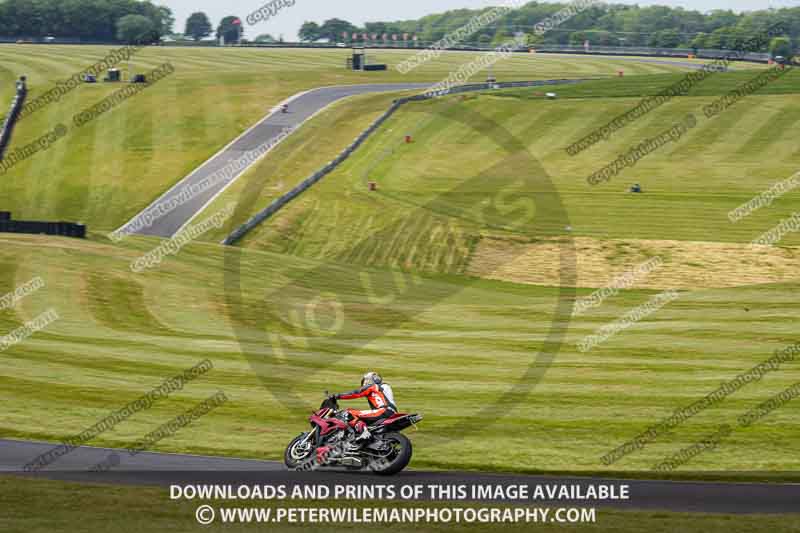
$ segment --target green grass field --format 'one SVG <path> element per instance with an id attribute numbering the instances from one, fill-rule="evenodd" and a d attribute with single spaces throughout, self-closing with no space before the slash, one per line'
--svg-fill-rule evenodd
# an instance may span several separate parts
<path id="1" fill-rule="evenodd" d="M 0 195 L 19 216 L 84 219 L 94 231 L 88 241 L 12 236 L 0 237 L 0 273 L 8 290 L 40 274 L 48 285 L 12 310 L 0 311 L 0 331 L 8 331 L 53 306 L 63 318 L 2 355 L 0 435 L 54 441 L 77 433 L 180 371 L 210 356 L 216 369 L 177 394 L 96 439 L 92 444 L 124 447 L 220 389 L 232 401 L 158 446 L 162 450 L 279 459 L 287 441 L 305 428 L 305 416 L 326 390 L 350 390 L 366 368 L 378 368 L 392 382 L 402 409 L 427 415 L 414 439 L 416 467 L 547 472 L 623 473 L 636 475 L 798 381 L 796 362 L 749 386 L 609 468 L 601 466 L 600 456 L 796 340 L 797 235 L 789 235 L 781 248 L 757 255 L 745 244 L 797 208 L 796 192 L 734 225 L 726 213 L 797 170 L 800 156 L 790 132 L 798 120 L 796 74 L 779 93 L 754 96 L 710 122 L 700 110 L 745 74 L 716 78 L 703 94 L 678 98 L 578 157 L 568 156 L 565 147 L 654 91 L 655 79 L 624 78 L 557 90 L 570 98 L 549 101 L 529 90 L 407 105 L 344 165 L 229 253 L 216 243 L 226 231 L 212 232 L 151 272 L 132 274 L 129 263 L 160 241 L 134 237 L 114 246 L 102 236 L 261 116 L 284 96 L 314 85 L 365 81 L 339 70 L 342 52 L 295 53 L 309 63 L 301 73 L 278 51 L 156 49 L 142 53 L 153 64 L 170 57 L 177 73 L 112 113 L 84 138 L 72 137 L 6 176 Z M 388 95 L 344 101 L 305 126 L 210 206 L 206 215 L 232 200 L 243 201 L 234 221 L 241 221 L 325 162 L 386 107 Z M 718 449 L 695 458 L 680 473 L 722 472 L 731 477 L 796 478 L 798 417 L 790 404 L 753 427 L 735 431 Z M 698 113 L 699 127 L 608 183 L 591 189 L 585 178 L 640 140 L 660 132 L 690 111 Z M 586 314 L 568 320 L 563 307 L 574 299 L 570 285 L 582 296 L 654 254 L 666 264 L 651 277 Z M 533 56 L 515 59 L 514 78 L 608 76 L 617 66 L 604 60 Z M 666 288 L 682 289 L 680 299 L 586 354 L 577 343 Z M 318 297 L 337 300 L 346 312 L 336 335 L 297 329 L 292 313 Z M 55 107 L 23 122 L 20 139 L 74 111 Z M 669 84 L 667 64 L 624 64 Z M 314 324 L 337 324 L 336 307 L 315 308 Z M 54 61 L 40 47 L 15 61 L 36 65 Z M 58 75 L 91 60 L 91 49 L 80 49 L 85 56 L 54 70 Z M 165 118 L 141 120 L 135 111 L 164 108 Z M 625 192 L 631 183 L 642 182 L 647 194 L 635 196 Z M 434 78 L 448 69 L 431 65 L 418 74 Z M 236 101 L 215 100 L 214 89 L 236 95 Z M 89 90 L 81 88 L 72 98 L 90 103 Z M 287 340 L 276 355 L 272 333 Z M 310 76 L 317 60 L 323 77 Z M 378 191 L 368 192 L 367 181 L 377 181 Z M 563 332 L 563 346 L 548 335 Z M 454 426 L 462 439 L 447 438 Z"/>
<path id="2" fill-rule="evenodd" d="M 740 73 L 719 76 L 695 88 L 699 96 L 677 98 L 616 133 L 609 142 L 604 142 L 572 158 L 565 148 L 636 105 L 641 96 L 655 94 L 655 84 L 666 87 L 680 77 L 622 81 L 602 81 L 555 89 L 567 97 L 553 102 L 534 95 L 543 89 L 501 92 L 460 100 L 452 99 L 409 105 L 386 125 L 385 134 L 370 141 L 355 157 L 247 242 L 279 251 L 298 246 L 311 247 L 310 239 L 289 238 L 290 246 L 278 234 L 283 226 L 292 228 L 306 220 L 310 224 L 345 223 L 333 237 L 345 247 L 362 221 L 385 218 L 387 212 L 402 215 L 407 208 L 397 198 L 421 204 L 488 168 L 493 176 L 532 175 L 523 168 L 515 167 L 511 155 L 523 147 L 543 168 L 567 208 L 574 235 L 601 238 L 652 239 L 746 243 L 791 214 L 797 205 L 793 195 L 786 195 L 770 207 L 732 225 L 726 214 L 776 182 L 790 177 L 800 169 L 800 154 L 789 131 L 800 119 L 796 106 L 800 84 L 800 75 L 794 71 L 767 89 L 784 93 L 753 96 L 713 120 L 704 118 L 702 108 L 753 76 Z M 585 179 L 645 139 L 661 133 L 691 112 L 698 116 L 698 126 L 677 143 L 669 144 L 605 184 L 590 188 Z M 627 90 L 630 82 L 636 87 L 635 98 L 608 98 L 608 93 Z M 239 197 L 246 188 L 241 184 L 219 200 L 219 205 Z M 634 183 L 641 183 L 647 194 L 633 197 L 626 190 Z M 473 192 L 486 195 L 495 185 L 488 179 Z M 498 141 L 488 129 L 498 124 L 506 137 Z M 380 189 L 376 195 L 367 192 L 367 181 L 376 181 Z M 414 132 L 414 144 L 403 145 L 403 135 Z M 798 244 L 798 235 L 791 235 L 784 244 Z M 257 168 L 251 181 L 263 180 Z M 472 200 L 467 193 L 455 202 Z M 324 246 L 332 247 L 325 230 Z M 260 185 L 268 188 L 269 177 Z M 343 209 L 330 208 L 343 203 Z M 309 250 L 312 257 L 320 250 Z"/>
<path id="3" fill-rule="evenodd" d="M 96 439 L 92 444 L 124 447 L 220 389 L 230 396 L 231 402 L 157 446 L 161 450 L 279 459 L 286 441 L 304 429 L 307 410 L 321 398 L 323 390 L 350 389 L 364 368 L 377 367 L 392 380 L 402 409 L 426 414 L 419 432 L 413 433 L 416 467 L 528 471 L 603 471 L 599 457 L 656 421 L 712 391 L 719 383 L 769 357 L 771 351 L 793 341 L 798 305 L 792 294 L 796 284 L 690 292 L 651 318 L 584 355 L 575 346 L 585 336 L 651 297 L 652 292 L 628 291 L 570 323 L 565 342 L 539 384 L 530 390 L 513 389 L 545 345 L 557 298 L 555 289 L 446 275 L 424 277 L 388 307 L 368 303 L 352 278 L 368 274 L 377 294 L 386 295 L 398 279 L 386 271 L 330 263 L 320 266 L 309 260 L 243 250 L 240 282 L 244 292 L 242 303 L 231 310 L 220 246 L 196 243 L 154 271 L 136 276 L 129 271 L 130 260 L 157 244 L 151 239 L 132 239 L 127 249 L 99 243 L 29 237 L 4 237 L 0 257 L 9 287 L 41 274 L 48 286 L 22 302 L 17 310 L 3 312 L 0 326 L 5 331 L 53 306 L 63 318 L 3 355 L 0 430 L 5 437 L 57 440 L 76 433 L 175 374 L 209 356 L 216 369 L 177 394 Z M 797 433 L 794 410 L 786 408 L 750 429 L 736 432 L 721 449 L 697 458 L 687 470 L 790 471 L 798 467 L 792 443 Z M 738 415 L 797 381 L 797 373 L 787 368 L 740 392 L 615 466 L 614 470 L 646 470 L 663 457 L 693 443 L 722 421 L 733 422 Z M 284 311 L 297 301 L 314 294 L 333 294 L 348 310 L 345 327 L 333 338 L 308 333 L 306 340 L 294 337 Z M 285 356 L 274 353 L 267 331 L 289 336 Z M 332 308 L 317 309 L 316 322 L 329 325 L 334 319 Z M 457 424 L 464 439 L 448 440 L 445 432 Z M 299 406 L 281 401 L 294 396 L 308 403 Z M 478 420 L 467 418 L 487 407 L 492 409 Z M 512 389 L 520 395 L 509 401 L 505 396 Z"/>
<path id="4" fill-rule="evenodd" d="M 449 52 L 404 76 L 393 69 L 383 73 L 355 73 L 344 69 L 349 50 L 200 49 L 150 47 L 136 54 L 129 65 L 132 72 L 147 72 L 166 62 L 172 63 L 176 72 L 79 131 L 74 129 L 45 154 L 39 154 L 10 171 L 0 183 L 0 202 L 14 205 L 19 217 L 60 219 L 82 221 L 97 229 L 114 230 L 262 117 L 278 103 L 293 94 L 316 87 L 343 84 L 403 82 L 438 82 L 477 56 L 472 53 Z M 0 101 L 4 109 L 11 98 L 16 77 L 28 75 L 32 100 L 61 81 L 101 60 L 112 48 L 96 47 L 1 45 L 0 54 Z M 607 58 L 582 58 L 521 54 L 494 66 L 496 75 L 504 79 L 545 79 L 569 77 L 607 77 L 622 67 L 632 75 L 673 72 L 686 69 L 680 62 L 650 63 L 624 62 Z M 70 126 L 73 115 L 101 100 L 119 87 L 100 84 L 80 87 L 65 97 L 21 122 L 13 142 L 16 147 L 33 141 L 60 122 Z M 413 52 L 400 50 L 372 52 L 370 62 L 384 62 L 393 67 Z M 320 167 L 332 158 L 333 150 L 320 150 L 308 162 Z M 341 134 L 348 144 L 352 134 L 347 126 Z M 366 116 L 352 126 L 369 124 Z M 485 72 L 480 72 L 475 79 L 484 80 Z M 298 180 L 304 176 L 289 176 Z"/>

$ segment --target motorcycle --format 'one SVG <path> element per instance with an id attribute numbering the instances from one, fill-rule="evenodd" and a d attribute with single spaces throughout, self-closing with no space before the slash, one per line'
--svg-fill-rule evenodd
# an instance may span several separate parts
<path id="1" fill-rule="evenodd" d="M 342 466 L 352 470 L 367 470 L 379 475 L 394 475 L 403 470 L 410 462 L 412 455 L 412 442 L 399 431 L 415 425 L 423 419 L 423 415 L 415 414 L 396 413 L 389 417 L 378 421 L 367 428 L 371 436 L 363 441 L 356 441 L 354 432 L 349 425 L 351 415 L 345 410 L 340 409 L 337 400 L 333 397 L 328 396 L 319 409 L 309 417 L 312 429 L 297 436 L 287 446 L 284 456 L 285 465 L 292 470 L 312 470 L 322 467 L 331 467 Z"/>

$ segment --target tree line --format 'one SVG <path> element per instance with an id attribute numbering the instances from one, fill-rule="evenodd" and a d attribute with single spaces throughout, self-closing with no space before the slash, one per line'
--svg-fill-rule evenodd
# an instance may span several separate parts
<path id="1" fill-rule="evenodd" d="M 102 42 L 121 41 L 152 42 L 171 32 L 174 18 L 170 9 L 163 6 L 156 6 L 149 1 L 131 0 L 0 0 L 0 37 L 38 38 L 49 37 L 77 39 Z"/>
<path id="2" fill-rule="evenodd" d="M 150 0 L 0 0 L 0 37 L 27 39 L 41 39 L 49 37 L 68 39 L 78 39 L 88 42 L 116 42 L 145 43 L 158 42 L 164 37 L 172 35 L 175 20 L 171 10 L 167 7 L 154 5 Z M 215 29 L 205 12 L 197 12 L 190 15 L 186 22 L 185 37 L 200 40 L 212 35 L 231 43 L 241 40 L 244 34 L 242 19 L 233 15 L 224 17 Z M 256 40 L 272 40 L 271 36 L 265 35 Z"/>
<path id="3" fill-rule="evenodd" d="M 584 45 L 587 41 L 590 45 L 615 46 L 639 46 L 669 48 L 697 48 L 736 49 L 749 39 L 777 23 L 782 23 L 787 35 L 775 38 L 769 47 L 788 55 L 797 49 L 800 36 L 800 7 L 762 10 L 740 13 L 729 10 L 715 10 L 705 13 L 694 10 L 661 6 L 640 7 L 636 5 L 600 4 L 590 7 L 543 36 L 533 35 L 533 26 L 569 5 L 565 3 L 550 3 L 530 2 L 524 6 L 509 12 L 490 26 L 482 28 L 467 39 L 465 45 L 498 45 L 511 39 L 519 33 L 529 34 L 532 44 Z M 298 33 L 302 41 L 326 39 L 345 42 L 370 40 L 403 40 L 415 35 L 421 43 L 431 43 L 464 26 L 473 18 L 491 9 L 477 10 L 460 9 L 427 16 L 420 19 L 390 22 L 373 22 L 358 26 L 342 19 L 332 19 L 319 23 L 312 21 L 305 22 Z"/>
<path id="4" fill-rule="evenodd" d="M 463 41 L 465 45 L 491 46 L 507 42 L 520 33 L 527 34 L 532 44 L 639 46 L 667 48 L 699 48 L 736 49 L 767 28 L 781 22 L 787 35 L 775 37 L 770 45 L 763 50 L 786 56 L 794 55 L 800 44 L 800 7 L 762 10 L 740 13 L 729 10 L 716 10 L 705 13 L 681 8 L 611 4 L 595 4 L 544 35 L 533 35 L 533 26 L 568 6 L 564 3 L 531 2 L 505 14 L 494 23 L 480 29 Z M 149 0 L 0 0 L 0 36 L 25 38 L 50 36 L 93 41 L 156 42 L 173 32 L 174 16 L 169 8 L 155 5 Z M 470 20 L 492 8 L 479 10 L 460 9 L 426 16 L 419 19 L 389 22 L 368 22 L 361 26 L 336 18 L 320 22 L 306 21 L 299 30 L 299 40 L 310 42 L 321 40 L 336 42 L 410 41 L 415 37 L 418 45 L 429 44 L 466 25 Z M 232 43 L 243 39 L 244 33 L 242 19 L 232 15 L 223 18 L 215 29 L 205 12 L 196 12 L 186 20 L 184 36 L 198 41 L 212 35 Z M 276 41 L 269 34 L 257 36 L 256 42 Z"/>

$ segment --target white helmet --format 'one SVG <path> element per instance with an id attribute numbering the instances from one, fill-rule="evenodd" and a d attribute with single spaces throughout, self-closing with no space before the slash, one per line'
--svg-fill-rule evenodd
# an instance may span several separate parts
<path id="1" fill-rule="evenodd" d="M 380 375 L 375 372 L 369 372 L 364 374 L 361 381 L 361 385 L 362 387 L 373 384 L 378 385 L 382 384 L 382 379 Z"/>

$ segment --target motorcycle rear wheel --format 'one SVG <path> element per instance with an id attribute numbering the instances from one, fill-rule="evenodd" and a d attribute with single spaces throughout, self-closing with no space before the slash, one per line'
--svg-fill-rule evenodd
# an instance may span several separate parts
<path id="1" fill-rule="evenodd" d="M 377 465 L 373 465 L 372 469 L 375 474 L 385 476 L 389 476 L 394 475 L 402 471 L 409 463 L 412 457 L 412 445 L 410 440 L 403 434 L 394 432 L 385 434 L 382 439 L 390 444 L 392 451 L 388 457 L 382 460 L 377 461 Z"/>

